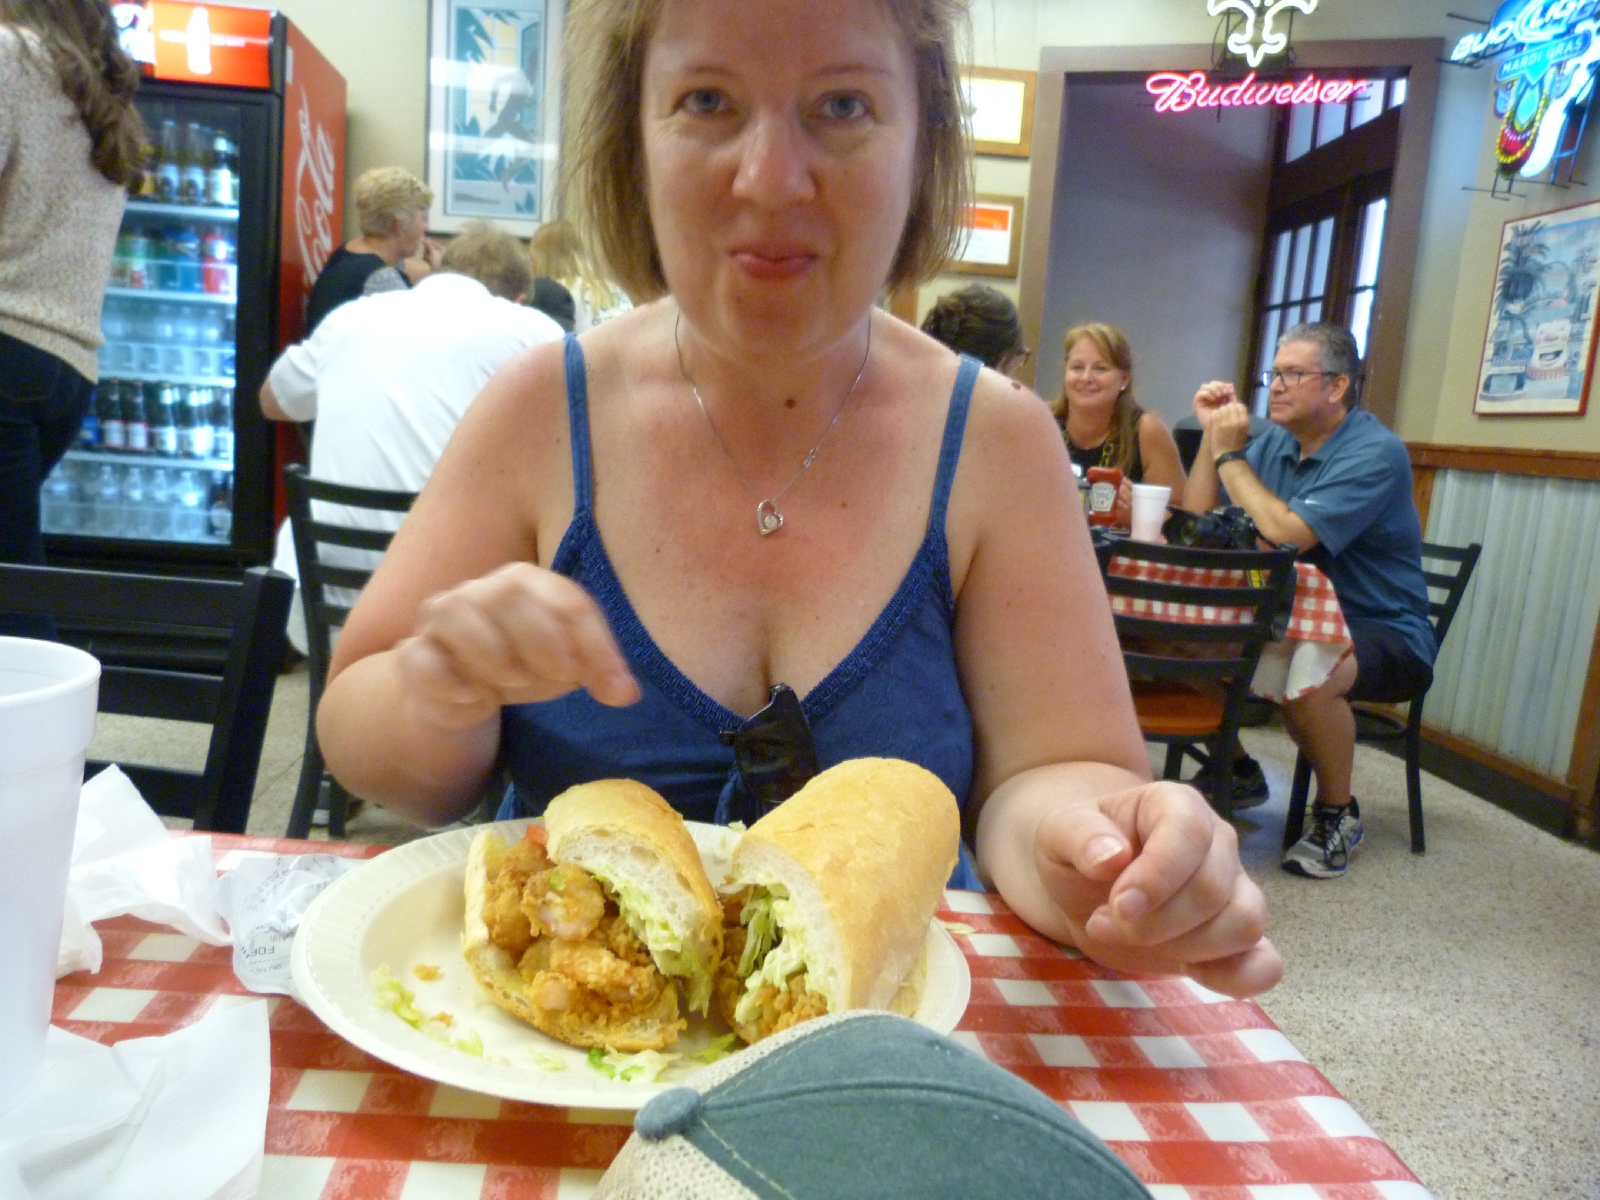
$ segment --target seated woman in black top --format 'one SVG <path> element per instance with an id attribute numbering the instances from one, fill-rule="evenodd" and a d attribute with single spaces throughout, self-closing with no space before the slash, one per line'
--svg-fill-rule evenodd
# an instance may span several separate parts
<path id="1" fill-rule="evenodd" d="M 326 314 L 347 301 L 361 297 L 371 275 L 387 267 L 396 268 L 406 287 L 417 282 L 437 267 L 443 247 L 425 236 L 427 214 L 432 201 L 432 191 L 408 171 L 397 167 L 383 167 L 364 172 L 354 184 L 354 196 L 362 234 L 332 253 L 315 281 L 307 303 L 305 336 L 309 338 Z"/>
<path id="2" fill-rule="evenodd" d="M 1115 510 L 1117 526 L 1127 527 L 1131 516 L 1131 483 L 1148 483 L 1171 488 L 1170 504 L 1181 506 L 1186 478 L 1173 437 L 1158 415 L 1140 409 L 1132 385 L 1132 354 L 1126 335 L 1112 325 L 1093 323 L 1072 327 L 1064 337 L 1066 356 L 1062 392 L 1051 408 L 1064 435 L 1075 472 L 1080 476 L 1093 466 L 1117 467 L 1124 475 Z"/>

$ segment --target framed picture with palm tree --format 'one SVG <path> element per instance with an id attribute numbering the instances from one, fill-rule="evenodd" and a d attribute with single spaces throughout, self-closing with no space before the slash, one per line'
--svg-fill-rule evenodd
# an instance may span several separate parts
<path id="1" fill-rule="evenodd" d="M 435 196 L 428 221 L 431 232 L 455 233 L 472 218 L 492 219 L 520 236 L 528 237 L 552 209 L 559 141 L 559 67 L 564 0 L 500 0 L 490 4 L 457 0 L 429 0 L 426 179 Z"/>
<path id="2" fill-rule="evenodd" d="M 1580 415 L 1585 412 L 1594 370 L 1597 327 L 1595 309 L 1600 290 L 1600 203 L 1596 201 L 1558 211 L 1506 221 L 1503 229 L 1474 404 L 1477 415 Z"/>

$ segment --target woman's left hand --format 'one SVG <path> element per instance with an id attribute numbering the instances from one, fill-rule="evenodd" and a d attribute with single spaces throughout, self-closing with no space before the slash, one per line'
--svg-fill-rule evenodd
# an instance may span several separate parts
<path id="1" fill-rule="evenodd" d="M 1033 842 L 1039 882 L 1065 918 L 1080 949 L 1100 963 L 1120 970 L 1184 974 L 1219 992 L 1243 998 L 1267 990 L 1282 977 L 1282 960 L 1264 933 L 1266 915 L 1264 897 L 1239 864 L 1236 833 L 1188 785 L 1159 781 L 1096 797 L 1052 805 L 1041 814 Z"/>

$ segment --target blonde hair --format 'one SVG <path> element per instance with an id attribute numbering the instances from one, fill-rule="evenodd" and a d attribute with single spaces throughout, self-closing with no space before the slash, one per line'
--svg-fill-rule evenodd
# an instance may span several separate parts
<path id="1" fill-rule="evenodd" d="M 515 302 L 532 291 L 532 274 L 519 239 L 484 220 L 472 220 L 465 224 L 460 234 L 452 238 L 445 250 L 440 265 L 441 270 L 465 275 L 482 283 L 492 294 Z"/>
<path id="2" fill-rule="evenodd" d="M 579 282 L 586 287 L 591 308 L 601 310 L 612 308 L 617 302 L 615 290 L 593 266 L 578 229 L 568 221 L 556 219 L 544 222 L 535 230 L 528 247 L 528 260 L 534 274 L 552 278 L 573 292 Z"/>
<path id="3" fill-rule="evenodd" d="M 1129 382 L 1116 399 L 1107 438 L 1113 443 L 1115 460 L 1111 463 L 1126 475 L 1130 470 L 1137 442 L 1138 405 L 1132 381 L 1133 361 L 1130 344 L 1125 334 L 1115 326 L 1103 323 L 1085 323 L 1069 329 L 1063 339 L 1064 357 L 1070 356 L 1073 347 L 1081 340 L 1088 340 L 1115 367 L 1128 373 Z M 1066 437 L 1069 407 L 1064 374 L 1062 388 L 1058 398 L 1049 405 Z"/>
<path id="4" fill-rule="evenodd" d="M 353 193 L 362 235 L 379 239 L 390 234 L 397 223 L 425 214 L 431 206 L 433 195 L 432 190 L 407 170 L 397 167 L 381 167 L 367 170 L 355 182 Z"/>
<path id="5" fill-rule="evenodd" d="M 645 58 L 664 0 L 573 0 L 566 19 L 564 76 L 566 80 L 562 187 L 565 211 L 579 213 L 608 272 L 637 300 L 650 300 L 668 291 L 650 219 L 641 124 L 642 75 Z M 919 174 L 887 286 L 895 288 L 928 280 L 955 254 L 972 194 L 971 162 L 959 87 L 957 42 L 966 33 L 968 0 L 878 0 L 912 46 L 921 118 L 917 162 Z"/>

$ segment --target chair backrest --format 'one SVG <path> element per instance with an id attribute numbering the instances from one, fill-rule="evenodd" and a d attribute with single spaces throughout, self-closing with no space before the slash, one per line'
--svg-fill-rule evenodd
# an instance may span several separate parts
<path id="1" fill-rule="evenodd" d="M 1482 549 L 1481 543 L 1472 543 L 1464 547 L 1423 542 L 1422 549 L 1424 573 L 1429 589 L 1429 615 L 1434 627 L 1436 645 L 1441 647 L 1461 603 Z M 1450 564 L 1444 571 L 1429 571 L 1427 559 Z M 1433 600 L 1432 589 L 1444 590 L 1443 600 Z"/>
<path id="2" fill-rule="evenodd" d="M 197 829 L 245 833 L 278 668 L 283 659 L 286 621 L 294 582 L 282 573 L 258 567 L 231 581 L 0 564 L 0 611 L 48 615 L 66 631 L 64 638 L 102 659 L 98 711 L 210 724 L 213 728 L 203 772 L 125 764 L 124 769 L 154 810 L 164 815 L 192 818 Z M 220 664 L 199 653 L 178 666 L 151 666 L 148 654 L 126 655 L 122 633 L 179 640 L 217 639 L 227 646 Z M 73 636 L 74 625 L 122 632 Z"/>
<path id="3" fill-rule="evenodd" d="M 391 543 L 394 531 L 315 520 L 311 506 L 314 500 L 384 513 L 403 514 L 411 509 L 417 493 L 363 488 L 316 479 L 297 463 L 285 467 L 285 483 L 307 632 L 311 706 L 314 713 L 326 679 L 333 633 L 346 622 L 356 596 L 370 578 L 375 566 L 338 565 L 324 561 L 324 546 L 372 552 L 373 562 Z"/>
<path id="4" fill-rule="evenodd" d="M 1263 648 L 1272 635 L 1274 620 L 1293 587 L 1295 550 L 1291 547 L 1276 551 L 1206 550 L 1129 541 L 1112 549 L 1104 578 L 1119 636 L 1124 642 L 1124 661 L 1131 678 L 1155 680 L 1208 680 L 1226 689 L 1226 701 L 1236 719 Z M 1219 620 L 1217 610 L 1230 610 L 1231 621 Z"/>

